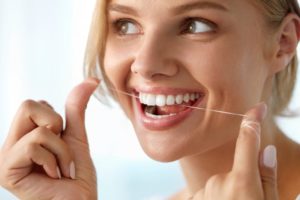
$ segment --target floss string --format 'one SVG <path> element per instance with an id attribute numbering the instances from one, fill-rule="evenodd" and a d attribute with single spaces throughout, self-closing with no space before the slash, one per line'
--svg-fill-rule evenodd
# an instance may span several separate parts
<path id="1" fill-rule="evenodd" d="M 193 109 L 199 110 L 212 112 L 222 114 L 234 116 L 243 117 L 247 117 L 247 115 L 236 113 L 224 111 L 213 109 L 199 107 L 193 106 L 181 105 L 181 106 Z M 113 88 L 107 87 L 107 89 L 114 91 L 121 94 L 133 97 L 139 99 L 139 97 L 130 93 L 129 93 L 119 90 Z"/>

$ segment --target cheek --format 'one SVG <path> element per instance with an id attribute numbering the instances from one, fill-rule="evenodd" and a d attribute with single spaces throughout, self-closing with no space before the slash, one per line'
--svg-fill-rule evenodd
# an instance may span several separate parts
<path id="1" fill-rule="evenodd" d="M 128 80 L 130 79 L 131 71 L 130 67 L 132 63 L 134 56 L 133 54 L 134 50 L 127 45 L 113 40 L 108 40 L 106 45 L 104 58 L 103 63 L 104 74 L 105 74 L 112 87 L 118 90 L 128 92 L 127 87 Z M 130 119 L 131 104 L 127 95 L 124 95 L 120 93 L 113 92 L 115 99 L 119 104 L 125 112 L 125 113 Z"/>
<path id="2" fill-rule="evenodd" d="M 211 106 L 225 107 L 232 106 L 231 111 L 243 111 L 254 104 L 259 101 L 264 82 L 264 77 L 261 65 L 257 57 L 258 51 L 254 50 L 256 47 L 251 47 L 240 39 L 229 39 L 227 38 L 210 44 L 199 46 L 201 45 L 189 45 L 188 51 L 182 51 L 181 53 L 185 59 L 185 66 L 188 66 L 188 69 L 193 78 L 203 85 L 208 91 L 209 99 Z M 241 106 L 239 109 L 238 102 L 244 102 Z"/>
<path id="3" fill-rule="evenodd" d="M 117 41 L 116 40 L 108 39 L 105 52 L 104 59 L 104 72 L 113 85 L 116 88 L 124 90 L 126 85 L 125 82 L 130 72 L 130 67 L 133 60 L 134 54 L 133 56 L 134 49 L 128 45 L 125 44 Z"/>

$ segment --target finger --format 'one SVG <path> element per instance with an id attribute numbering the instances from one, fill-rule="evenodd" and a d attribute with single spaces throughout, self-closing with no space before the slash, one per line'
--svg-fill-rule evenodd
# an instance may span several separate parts
<path id="1" fill-rule="evenodd" d="M 87 79 L 82 83 L 77 86 L 72 90 L 67 99 L 66 106 L 66 130 L 64 134 L 67 134 L 68 136 L 72 136 L 82 141 L 87 141 L 85 129 L 85 110 L 86 108 L 91 95 L 92 95 L 99 83 L 99 80 L 94 78 L 91 78 Z"/>
<path id="2" fill-rule="evenodd" d="M 30 149 L 31 156 L 30 156 L 32 161 L 37 164 L 43 167 L 43 168 L 49 177 L 61 179 L 61 173 L 59 168 L 55 157 L 51 152 L 39 145 L 36 144 L 31 146 L 31 151 Z"/>
<path id="3" fill-rule="evenodd" d="M 52 109 L 53 111 L 54 109 L 47 101 L 43 100 L 39 100 L 38 102 Z"/>
<path id="4" fill-rule="evenodd" d="M 277 200 L 279 199 L 278 195 L 277 184 L 277 158 L 276 147 L 272 145 L 270 145 L 265 148 L 261 154 L 260 161 L 260 172 L 265 198 L 267 200 Z"/>
<path id="5" fill-rule="evenodd" d="M 58 134 L 62 131 L 63 127 L 63 120 L 61 116 L 47 106 L 32 100 L 28 100 L 23 102 L 18 111 L 13 121 L 7 138 L 4 144 L 4 148 L 10 148 L 14 144 L 22 137 L 26 134 L 34 129 L 39 126 L 47 127 L 50 130 L 56 134 Z"/>
<path id="6" fill-rule="evenodd" d="M 267 110 L 266 104 L 262 103 L 257 105 L 246 113 L 247 118 L 246 116 L 243 120 L 238 138 L 236 144 L 233 167 L 233 172 L 244 174 L 253 174 L 253 172 L 258 173 L 258 158 L 260 142 L 260 124 L 263 120 L 266 114 Z"/>
<path id="7" fill-rule="evenodd" d="M 6 165 L 9 171 L 14 169 L 14 171 L 24 169 L 20 172 L 16 173 L 22 177 L 13 177 L 18 181 L 25 176 L 31 172 L 31 167 L 34 163 L 35 164 L 42 166 L 45 172 L 49 177 L 54 178 L 61 178 L 61 176 L 59 168 L 56 159 L 55 155 L 45 148 L 44 148 L 40 145 L 36 143 L 32 143 L 27 145 L 27 146 L 22 148 L 22 151 L 14 149 L 10 151 L 13 156 L 10 156 L 7 160 Z"/>
<path id="8" fill-rule="evenodd" d="M 33 147 L 40 146 L 44 148 L 48 151 L 54 156 L 61 171 L 65 177 L 71 177 L 70 170 L 70 166 L 72 162 L 72 155 L 67 145 L 61 138 L 54 134 L 48 129 L 44 127 L 39 127 L 27 134 L 20 140 L 16 143 L 15 151 L 22 151 L 23 148 L 27 146 Z M 28 163 L 28 161 L 20 159 L 19 162 L 15 163 L 14 162 L 14 166 L 18 167 L 25 164 L 30 165 L 30 160 Z M 24 159 L 26 159 L 27 156 L 25 154 Z"/>

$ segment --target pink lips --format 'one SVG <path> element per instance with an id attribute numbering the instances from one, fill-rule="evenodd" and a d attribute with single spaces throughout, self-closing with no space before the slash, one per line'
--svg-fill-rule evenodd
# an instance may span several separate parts
<path id="1" fill-rule="evenodd" d="M 177 125 L 187 119 L 193 111 L 193 109 L 189 108 L 185 109 L 185 110 L 174 115 L 158 119 L 149 117 L 145 115 L 142 105 L 139 100 L 139 99 L 136 98 L 134 103 L 136 107 L 136 119 L 141 125 L 147 129 L 152 130 L 165 130 Z M 160 94 L 158 93 L 171 94 L 178 93 L 179 90 L 171 90 L 173 91 L 168 90 L 168 93 L 165 89 L 163 93 L 162 90 L 155 89 L 153 92 L 153 90 L 150 92 L 156 94 L 154 93 Z M 192 106 L 196 106 L 200 104 L 200 103 L 203 99 L 204 95 L 198 99 Z M 143 92 L 145 92 L 150 93 L 149 90 L 145 91 L 144 89 Z M 185 93 L 188 91 L 184 89 Z M 205 93 L 201 92 L 199 93 L 203 94 Z"/>

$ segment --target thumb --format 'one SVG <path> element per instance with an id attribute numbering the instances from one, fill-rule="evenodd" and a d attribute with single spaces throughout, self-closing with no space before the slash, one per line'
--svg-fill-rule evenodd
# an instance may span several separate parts
<path id="1" fill-rule="evenodd" d="M 246 113 L 246 117 L 242 121 L 240 132 L 237 139 L 235 152 L 233 166 L 233 171 L 239 173 L 248 174 L 252 174 L 258 175 L 259 170 L 258 169 L 258 161 L 259 155 L 261 124 L 266 115 L 267 111 L 267 107 L 265 103 L 260 103 Z"/>
<path id="2" fill-rule="evenodd" d="M 276 147 L 272 145 L 268 145 L 263 151 L 260 156 L 260 172 L 264 194 L 266 200 L 277 200 L 279 199 L 278 195 L 277 186 L 277 164 L 276 151 Z"/>
<path id="3" fill-rule="evenodd" d="M 95 78 L 88 78 L 80 84 L 75 87 L 70 93 L 67 99 L 66 104 L 66 127 L 65 134 L 69 136 L 72 136 L 82 141 L 87 141 L 86 133 L 85 128 L 85 111 L 89 100 L 94 91 L 97 87 L 99 83 L 99 80 Z"/>

